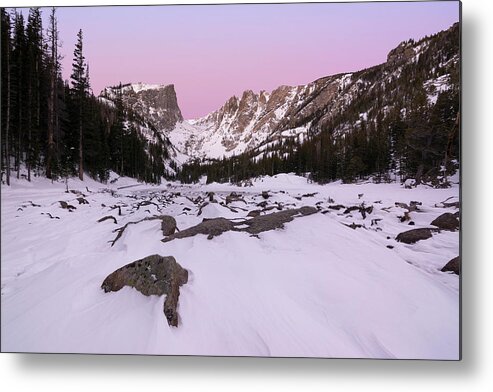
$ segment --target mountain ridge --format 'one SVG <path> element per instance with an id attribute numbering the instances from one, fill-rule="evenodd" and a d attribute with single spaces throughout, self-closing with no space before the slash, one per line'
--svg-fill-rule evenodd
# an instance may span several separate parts
<path id="1" fill-rule="evenodd" d="M 439 95 L 450 90 L 459 91 L 459 24 L 455 23 L 448 29 L 415 41 L 411 39 L 402 42 L 388 52 L 386 62 L 357 71 L 324 76 L 304 85 L 292 86 L 282 85 L 269 92 L 262 90 L 256 93 L 247 88 L 240 96 L 231 95 L 220 108 L 198 119 L 184 120 L 179 107 L 173 85 L 148 85 L 140 83 L 121 85 L 122 97 L 125 105 L 151 123 L 170 143 L 174 156 L 181 155 L 176 161 L 177 166 L 198 160 L 205 162 L 231 158 L 245 154 L 255 160 L 272 156 L 273 150 L 282 151 L 282 143 L 295 143 L 299 145 L 321 132 L 329 131 L 335 137 L 342 137 L 362 127 L 378 128 L 380 123 L 396 113 L 404 119 L 417 105 L 432 107 L 436 104 Z M 111 96 L 116 91 L 115 87 L 103 90 L 103 96 Z M 283 154 L 290 154 L 284 150 Z"/>

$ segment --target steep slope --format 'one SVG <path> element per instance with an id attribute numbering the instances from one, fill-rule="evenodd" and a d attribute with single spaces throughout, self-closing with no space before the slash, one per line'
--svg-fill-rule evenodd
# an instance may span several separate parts
<path id="1" fill-rule="evenodd" d="M 156 85 L 150 84 L 136 83 L 112 87 L 107 87 L 101 92 L 100 96 L 111 100 L 115 100 L 117 95 L 121 95 L 124 106 L 148 121 L 152 122 L 155 128 L 159 130 L 168 130 L 174 127 L 177 122 L 184 121 L 178 104 L 174 85 Z"/>
<path id="2" fill-rule="evenodd" d="M 156 85 L 137 83 L 135 84 L 127 84 L 105 88 L 100 94 L 99 99 L 117 111 L 121 111 L 123 119 L 122 130 L 123 134 L 136 134 L 151 161 L 155 167 L 153 171 L 154 175 L 168 177 L 175 176 L 176 168 L 188 159 L 172 145 L 167 136 L 167 131 L 183 120 L 181 112 L 177 102 L 176 93 L 173 85 Z"/>
<path id="3" fill-rule="evenodd" d="M 248 89 L 241 97 L 232 97 L 218 110 L 200 119 L 179 123 L 170 133 L 170 139 L 175 146 L 189 156 L 203 158 L 217 158 L 228 157 L 257 149 L 264 150 L 265 146 L 283 139 L 295 139 L 300 143 L 307 137 L 328 128 L 336 135 L 347 132 L 364 122 L 382 120 L 395 108 L 403 109 L 411 107 L 418 95 L 425 95 L 429 105 L 435 105 L 439 93 L 452 89 L 459 90 L 459 25 L 455 24 L 449 29 L 416 42 L 410 39 L 389 52 L 386 63 L 362 71 L 325 77 L 303 86 L 281 86 L 270 93 L 263 91 L 257 94 Z"/>

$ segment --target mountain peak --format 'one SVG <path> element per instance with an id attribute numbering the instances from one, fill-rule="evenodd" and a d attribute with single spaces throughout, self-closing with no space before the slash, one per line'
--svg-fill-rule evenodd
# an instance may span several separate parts
<path id="1" fill-rule="evenodd" d="M 132 83 L 129 85 L 132 90 L 136 93 L 138 93 L 142 91 L 166 89 L 166 88 L 174 90 L 174 85 L 172 84 L 167 85 L 163 84 L 150 84 L 139 82 L 137 83 Z"/>
<path id="2" fill-rule="evenodd" d="M 175 89 L 173 84 L 166 85 L 162 84 L 148 84 L 140 82 L 138 83 L 129 83 L 118 86 L 108 87 L 103 90 L 100 96 L 111 100 L 115 100 L 117 92 L 121 93 L 124 106 L 138 114 L 145 119 L 149 120 L 155 125 L 158 130 L 170 130 L 179 122 L 183 121 L 183 117 L 180 109 L 178 105 Z"/>

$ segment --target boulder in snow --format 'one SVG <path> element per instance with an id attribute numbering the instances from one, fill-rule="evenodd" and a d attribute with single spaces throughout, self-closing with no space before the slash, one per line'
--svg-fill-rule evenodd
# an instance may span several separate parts
<path id="1" fill-rule="evenodd" d="M 101 287 L 105 292 L 118 291 L 125 286 L 133 287 L 146 296 L 155 295 L 166 295 L 163 311 L 170 326 L 178 326 L 178 318 L 177 307 L 179 295 L 179 287 L 188 282 L 188 271 L 181 267 L 172 256 L 165 257 L 158 255 L 152 255 L 126 265 L 116 270 L 107 277 L 103 282 Z"/>
<path id="2" fill-rule="evenodd" d="M 438 227 L 439 229 L 451 231 L 455 231 L 460 228 L 459 227 L 459 221 L 456 215 L 451 213 L 444 213 L 431 222 L 431 225 Z"/>
<path id="3" fill-rule="evenodd" d="M 428 228 L 420 228 L 418 229 L 414 229 L 407 231 L 401 233 L 397 235 L 396 239 L 398 242 L 402 242 L 408 244 L 413 244 L 419 241 L 428 239 L 432 237 L 432 229 Z"/>
<path id="4" fill-rule="evenodd" d="M 459 255 L 448 262 L 441 270 L 443 272 L 447 272 L 449 271 L 454 273 L 458 275 L 460 274 L 460 269 L 461 259 Z"/>
<path id="5" fill-rule="evenodd" d="M 176 221 L 174 217 L 167 215 L 165 215 L 161 217 L 161 229 L 164 236 L 168 236 L 173 234 L 176 231 L 177 225 Z"/>

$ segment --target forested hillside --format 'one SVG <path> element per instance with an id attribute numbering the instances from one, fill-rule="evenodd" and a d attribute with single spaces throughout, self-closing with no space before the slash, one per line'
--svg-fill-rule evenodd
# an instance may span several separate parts
<path id="1" fill-rule="evenodd" d="M 84 56 L 83 31 L 79 30 L 77 43 L 73 53 L 73 63 L 70 81 L 63 81 L 62 76 L 59 34 L 55 7 L 51 10 L 48 27 L 43 26 L 40 8 L 31 8 L 26 22 L 22 13 L 14 10 L 10 12 L 1 8 L 1 48 L 2 140 L 1 161 L 2 181 L 9 184 L 11 176 L 25 176 L 29 182 L 33 176 L 45 176 L 52 179 L 77 175 L 82 179 L 85 173 L 100 181 L 106 182 L 110 170 L 148 182 L 158 183 L 166 175 L 167 143 L 156 130 L 154 126 L 123 106 L 119 96 L 112 102 L 101 100 L 92 93 L 90 82 L 89 65 Z M 143 136 L 143 131 L 155 135 L 151 140 Z"/>

